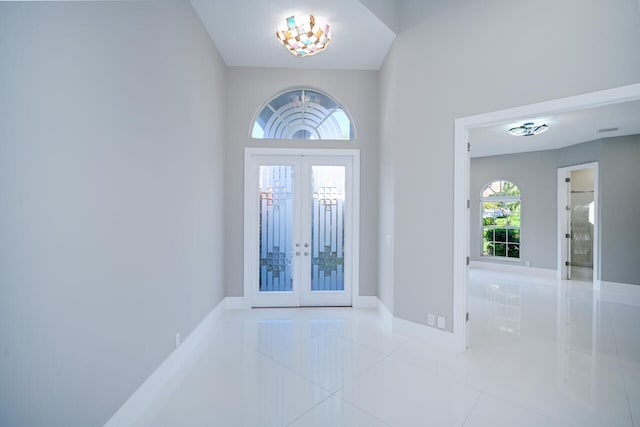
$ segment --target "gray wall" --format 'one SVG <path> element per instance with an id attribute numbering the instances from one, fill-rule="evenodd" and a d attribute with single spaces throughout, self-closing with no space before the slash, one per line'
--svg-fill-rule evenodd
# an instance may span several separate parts
<path id="1" fill-rule="evenodd" d="M 223 297 L 222 153 L 225 68 L 190 3 L 123 2 L 1 3 L 0 15 L 0 426 L 101 426 L 172 351 L 176 332 L 185 337 Z"/>
<path id="2" fill-rule="evenodd" d="M 636 226 L 640 213 L 640 169 L 636 166 L 640 159 L 640 135 L 603 139 L 554 150 L 477 158 L 471 159 L 471 184 L 470 241 L 471 259 L 478 261 L 490 262 L 479 256 L 481 243 L 479 194 L 483 186 L 494 179 L 502 178 L 511 180 L 522 189 L 522 240 L 520 265 L 529 259 L 532 267 L 557 269 L 557 168 L 592 162 L 599 162 L 599 180 L 601 237 L 601 280 L 606 281 L 640 285 L 640 252 L 637 245 L 640 240 L 640 229 Z"/>
<path id="3" fill-rule="evenodd" d="M 557 240 L 556 233 L 556 194 L 557 180 L 556 155 L 555 151 L 541 151 L 530 153 L 501 155 L 471 159 L 470 191 L 470 256 L 473 261 L 488 261 L 487 257 L 481 257 L 482 246 L 481 209 L 480 199 L 482 190 L 486 184 L 498 179 L 504 179 L 514 183 L 521 189 L 521 244 L 519 261 L 506 261 L 490 258 L 491 262 L 522 265 L 528 260 L 532 267 L 556 269 L 556 253 Z"/>
<path id="4" fill-rule="evenodd" d="M 640 40 L 640 6 L 636 0 L 570 0 L 566 1 L 542 0 L 536 3 L 536 10 L 549 11 L 543 19 L 522 25 L 522 12 L 531 10 L 531 2 L 524 0 L 487 0 L 483 2 L 423 0 L 403 0 L 400 19 L 404 26 L 393 46 L 393 60 L 385 62 L 384 69 L 395 68 L 397 76 L 383 83 L 383 93 L 395 90 L 397 98 L 397 121 L 385 135 L 383 144 L 394 144 L 393 162 L 400 167 L 383 168 L 380 181 L 393 181 L 395 204 L 393 238 L 394 314 L 400 318 L 425 324 L 428 312 L 445 316 L 450 327 L 453 302 L 453 215 L 446 214 L 453 205 L 454 119 L 462 117 L 640 82 L 640 54 L 636 43 Z M 517 52 L 544 51 L 544 56 Z M 435 202 L 443 208 L 432 209 Z"/>
<path id="5" fill-rule="evenodd" d="M 360 225 L 360 295 L 376 295 L 377 291 L 378 226 L 377 199 L 378 173 L 378 144 L 379 138 L 377 130 L 378 104 L 378 73 L 367 71 L 308 70 L 231 67 L 227 70 L 228 106 L 225 158 L 226 170 L 225 225 L 227 232 L 226 245 L 226 296 L 243 296 L 243 239 L 244 147 L 309 148 L 337 148 L 360 149 L 361 154 Z M 295 87 L 310 87 L 320 89 L 340 101 L 349 111 L 356 126 L 357 140 L 351 141 L 254 140 L 249 136 L 256 112 L 273 96 L 287 89 Z"/>
<path id="6" fill-rule="evenodd" d="M 600 166 L 600 174 L 601 218 L 602 222 L 601 237 L 601 279 L 605 281 L 640 285 L 640 228 L 638 224 L 640 217 L 640 169 L 637 165 L 640 161 L 640 135 L 608 139 L 602 140 L 602 154 Z"/>

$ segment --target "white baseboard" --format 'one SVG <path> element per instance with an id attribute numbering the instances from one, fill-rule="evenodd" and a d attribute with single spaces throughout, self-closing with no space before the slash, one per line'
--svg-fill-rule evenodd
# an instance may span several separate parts
<path id="1" fill-rule="evenodd" d="M 230 310 L 247 309 L 251 309 L 251 303 L 250 298 L 246 297 L 225 297 L 225 309 Z"/>
<path id="2" fill-rule="evenodd" d="M 393 332 L 405 337 L 421 341 L 424 345 L 431 345 L 438 348 L 457 353 L 463 351 L 460 346 L 456 336 L 452 333 L 447 331 L 438 329 L 422 324 L 409 321 L 395 317 L 382 301 L 378 299 L 378 311 L 384 322 L 389 324 Z"/>
<path id="3" fill-rule="evenodd" d="M 640 285 L 629 284 L 613 282 L 601 281 L 600 284 L 600 299 L 605 301 L 640 306 Z"/>
<path id="4" fill-rule="evenodd" d="M 359 308 L 363 309 L 370 308 L 378 308 L 378 300 L 377 296 L 359 296 L 354 299 L 352 306 L 354 308 Z"/>
<path id="5" fill-rule="evenodd" d="M 470 261 L 470 268 L 476 270 L 487 270 L 505 272 L 509 273 L 522 274 L 530 276 L 555 278 L 557 275 L 557 270 L 553 269 L 533 267 L 528 267 L 518 264 L 513 265 L 502 263 L 498 263 L 486 261 Z"/>
<path id="6" fill-rule="evenodd" d="M 397 317 L 393 317 L 393 322 L 392 331 L 405 337 L 421 341 L 424 344 L 448 351 L 457 353 L 463 351 L 460 346 L 456 336 L 450 332 L 425 325 L 401 319 Z"/>
<path id="7" fill-rule="evenodd" d="M 200 349 L 207 345 L 206 336 L 214 326 L 216 322 L 224 312 L 226 303 L 223 298 L 189 335 L 164 361 L 130 397 L 106 423 L 104 427 L 116 427 L 133 425 L 138 418 L 153 400 L 165 384 L 186 364 L 192 362 Z"/>
<path id="8" fill-rule="evenodd" d="M 393 315 L 391 311 L 389 309 L 381 300 L 376 297 L 377 301 L 377 305 L 378 311 L 382 317 L 385 322 L 386 323 L 391 327 L 392 327 L 393 319 Z"/>

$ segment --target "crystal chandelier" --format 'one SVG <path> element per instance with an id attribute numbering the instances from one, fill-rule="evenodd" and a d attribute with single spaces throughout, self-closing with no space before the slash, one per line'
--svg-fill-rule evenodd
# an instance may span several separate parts
<path id="1" fill-rule="evenodd" d="M 313 15 L 304 16 L 297 21 L 294 15 L 286 18 L 286 27 L 281 27 L 276 31 L 276 35 L 281 44 L 287 48 L 289 52 L 296 56 L 303 57 L 313 55 L 325 49 L 330 42 L 329 24 L 317 24 Z"/>

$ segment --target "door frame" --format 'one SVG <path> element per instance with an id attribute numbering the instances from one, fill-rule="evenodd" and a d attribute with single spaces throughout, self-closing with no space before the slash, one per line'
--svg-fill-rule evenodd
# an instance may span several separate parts
<path id="1" fill-rule="evenodd" d="M 253 157 L 258 156 L 287 156 L 350 157 L 352 162 L 352 207 L 351 254 L 351 305 L 356 307 L 359 296 L 359 274 L 360 210 L 360 149 L 320 149 L 247 147 L 245 151 L 244 166 L 244 287 L 244 297 L 248 306 L 253 308 L 252 295 L 252 287 L 257 281 L 257 270 L 255 266 L 255 255 L 252 249 L 258 237 L 258 231 L 247 213 L 251 211 L 250 207 L 255 201 L 255 183 L 248 179 L 248 173 L 252 167 Z"/>
<path id="2" fill-rule="evenodd" d="M 455 347 L 462 351 L 467 348 L 468 336 L 467 309 L 467 292 L 468 280 L 466 260 L 469 255 L 469 221 L 467 211 L 467 202 L 469 198 L 470 166 L 467 160 L 469 133 L 470 129 L 481 126 L 513 119 L 517 120 L 527 116 L 537 116 L 631 101 L 640 99 L 640 83 L 629 85 L 563 98 L 465 117 L 454 119 L 454 182 L 453 271 L 453 331 Z"/>
<path id="3" fill-rule="evenodd" d="M 565 276 L 566 267 L 564 263 L 564 255 L 567 250 L 567 243 L 564 237 L 566 233 L 571 233 L 567 228 L 567 211 L 565 207 L 571 204 L 567 194 L 565 178 L 569 178 L 572 171 L 588 169 L 593 169 L 594 173 L 594 225 L 592 245 L 593 257 L 593 289 L 600 290 L 600 215 L 599 192 L 599 161 L 586 163 L 563 167 L 558 167 L 557 174 L 557 222 L 557 277 L 562 280 Z"/>

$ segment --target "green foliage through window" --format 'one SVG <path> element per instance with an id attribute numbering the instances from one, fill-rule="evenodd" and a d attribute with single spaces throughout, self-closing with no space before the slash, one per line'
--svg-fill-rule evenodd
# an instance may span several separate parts
<path id="1" fill-rule="evenodd" d="M 521 212 L 520 189 L 510 181 L 499 180 L 491 182 L 482 190 L 482 236 L 483 240 L 482 251 L 482 256 L 502 257 L 520 259 L 520 243 Z"/>

